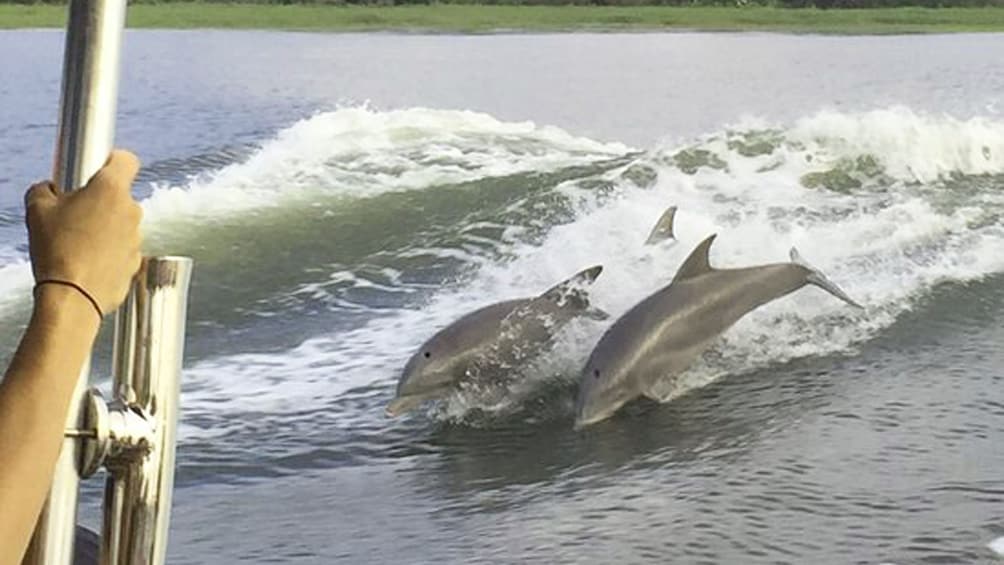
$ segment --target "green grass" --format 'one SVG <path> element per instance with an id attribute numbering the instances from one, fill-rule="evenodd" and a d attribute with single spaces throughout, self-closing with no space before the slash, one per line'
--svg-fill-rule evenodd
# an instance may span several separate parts
<path id="1" fill-rule="evenodd" d="M 498 6 L 445 4 L 422 6 L 348 6 L 173 3 L 132 5 L 129 9 L 129 28 L 199 28 L 273 29 L 325 31 L 359 31 L 382 30 L 459 32 L 487 32 L 501 30 L 541 31 L 695 29 L 704 30 L 760 30 L 805 33 L 872 34 L 984 31 L 1004 31 L 1004 8 L 905 8 L 850 10 L 789 9 L 760 7 L 662 7 L 548 6 Z M 49 5 L 0 5 L 0 28 L 62 27 L 65 20 L 65 7 Z"/>

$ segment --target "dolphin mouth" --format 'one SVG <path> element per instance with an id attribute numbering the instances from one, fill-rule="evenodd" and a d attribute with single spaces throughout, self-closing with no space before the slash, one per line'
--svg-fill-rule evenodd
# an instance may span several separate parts
<path id="1" fill-rule="evenodd" d="M 448 387 L 445 387 L 419 393 L 407 394 L 401 396 L 397 396 L 389 402 L 385 409 L 385 413 L 390 417 L 395 417 L 411 411 L 415 409 L 427 401 L 442 398 L 448 393 Z"/>
<path id="2" fill-rule="evenodd" d="M 416 407 L 421 403 L 423 399 L 411 396 L 397 397 L 386 406 L 385 411 L 386 415 L 390 417 L 396 417 L 414 409 Z"/>

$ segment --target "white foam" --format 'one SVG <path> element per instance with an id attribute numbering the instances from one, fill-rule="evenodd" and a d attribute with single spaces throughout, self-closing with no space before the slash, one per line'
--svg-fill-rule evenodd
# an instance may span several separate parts
<path id="1" fill-rule="evenodd" d="M 990 542 L 987 546 L 990 550 L 994 552 L 998 557 L 1004 558 L 1004 537 L 1000 537 Z"/>
<path id="2" fill-rule="evenodd" d="M 30 294 L 30 290 L 33 280 L 30 263 L 22 258 L 6 264 L 0 264 L 0 317 L 5 314 L 6 310 L 27 299 Z"/>
<path id="3" fill-rule="evenodd" d="M 323 193 L 347 197 L 366 197 L 392 191 L 415 190 L 428 187 L 526 172 L 541 172 L 622 155 L 631 149 L 620 143 L 604 143 L 571 135 L 555 127 L 537 125 L 531 122 L 502 122 L 486 114 L 467 111 L 449 111 L 420 108 L 383 112 L 358 107 L 317 114 L 285 129 L 244 162 L 226 168 L 184 186 L 160 186 L 144 204 L 148 223 L 241 213 Z"/>
<path id="4" fill-rule="evenodd" d="M 888 173 L 899 179 L 921 182 L 931 182 L 958 173 L 967 175 L 998 174 L 1004 171 L 1004 128 L 1002 122 L 980 117 L 962 120 L 946 115 L 931 115 L 914 111 L 904 106 L 856 114 L 848 114 L 829 111 L 798 121 L 786 136 L 789 140 L 803 143 L 818 155 L 831 159 L 868 154 L 879 156 Z"/>

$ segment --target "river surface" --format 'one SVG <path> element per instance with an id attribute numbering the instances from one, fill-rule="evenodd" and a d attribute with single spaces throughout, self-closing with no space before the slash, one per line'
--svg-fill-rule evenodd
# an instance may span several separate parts
<path id="1" fill-rule="evenodd" d="M 169 563 L 999 563 L 989 545 L 1004 536 L 1004 52 L 1004 35 L 845 37 L 702 33 L 433 35 L 142 31 L 127 34 L 117 139 L 146 163 L 135 192 L 143 201 L 148 252 L 191 255 L 195 260 Z M 867 308 L 858 312 L 811 286 L 757 310 L 724 334 L 683 379 L 685 394 L 666 404 L 634 403 L 608 422 L 575 433 L 571 415 L 579 370 L 609 321 L 573 322 L 546 354 L 524 367 L 518 393 L 489 400 L 469 390 L 395 420 L 383 414 L 405 360 L 428 336 L 468 311 L 499 300 L 534 295 L 586 266 L 606 267 L 591 291 L 593 303 L 616 316 L 668 282 L 690 250 L 709 233 L 718 233 L 711 261 L 721 267 L 785 261 L 792 246 Z M 7 361 L 27 316 L 31 289 L 20 198 L 25 187 L 50 170 L 63 34 L 49 31 L 0 31 L 0 361 Z M 679 205 L 676 245 L 642 246 L 646 233 L 666 206 Z M 99 480 L 86 485 L 81 520 L 96 525 Z M 109 337 L 105 331 L 95 359 L 95 382 L 107 388 Z"/>

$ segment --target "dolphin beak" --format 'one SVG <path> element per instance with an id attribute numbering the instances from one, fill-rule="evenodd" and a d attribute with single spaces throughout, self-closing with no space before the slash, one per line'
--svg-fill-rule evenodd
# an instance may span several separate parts
<path id="1" fill-rule="evenodd" d="M 573 427 L 574 431 L 580 431 L 585 428 L 602 422 L 612 417 L 622 405 L 618 404 L 611 409 L 611 406 L 605 406 L 600 410 L 586 408 L 576 411 L 576 418 Z"/>
<path id="2" fill-rule="evenodd" d="M 420 400 L 406 396 L 393 399 L 386 407 L 385 410 L 386 415 L 390 417 L 396 417 L 410 410 L 420 403 Z"/>

